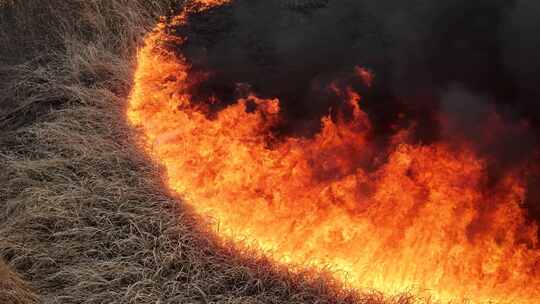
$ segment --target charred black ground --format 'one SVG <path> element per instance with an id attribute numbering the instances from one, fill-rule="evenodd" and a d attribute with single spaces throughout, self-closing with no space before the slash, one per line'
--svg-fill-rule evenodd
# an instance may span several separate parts
<path id="1" fill-rule="evenodd" d="M 362 107 L 369 115 L 373 125 L 372 139 L 384 152 L 385 143 L 397 129 L 413 127 L 412 142 L 429 143 L 443 139 L 470 143 L 489 160 L 490 180 L 486 181 L 486 189 L 497 186 L 497 182 L 509 169 L 526 168 L 530 172 L 537 172 L 538 157 L 540 133 L 540 45 L 540 4 L 532 0 L 427 1 L 309 0 L 236 0 L 231 4 L 193 15 L 187 25 L 170 28 L 171 33 L 187 37 L 186 43 L 171 47 L 185 56 L 192 67 L 193 75 L 205 75 L 202 82 L 192 88 L 194 99 L 204 103 L 211 99 L 221 101 L 209 106 L 212 114 L 246 94 L 248 88 L 260 97 L 279 98 L 282 104 L 284 119 L 275 134 L 308 136 L 318 130 L 321 116 L 347 111 L 342 99 L 328 88 L 331 83 L 344 87 L 352 87 L 363 95 Z M 525 204 L 532 218 L 540 219 L 539 174 L 529 174 L 528 200 Z M 353 74 L 355 65 L 374 71 L 376 79 L 373 87 L 368 88 Z"/>

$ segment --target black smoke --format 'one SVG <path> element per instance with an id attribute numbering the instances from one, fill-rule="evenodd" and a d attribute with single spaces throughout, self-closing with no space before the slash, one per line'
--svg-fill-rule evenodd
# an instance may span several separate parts
<path id="1" fill-rule="evenodd" d="M 218 98 L 221 102 L 210 105 L 211 111 L 218 111 L 246 93 L 246 87 L 261 97 L 278 97 L 282 103 L 284 120 L 276 129 L 276 134 L 309 136 L 318 130 L 320 116 L 347 110 L 342 99 L 329 89 L 330 83 L 352 87 L 363 95 L 362 108 L 368 113 L 373 125 L 372 139 L 383 147 L 395 130 L 414 126 L 412 142 L 424 145 L 444 139 L 462 139 L 474 143 L 476 148 L 489 162 L 490 180 L 486 183 L 495 185 L 499 177 L 512 167 L 537 168 L 530 171 L 527 207 L 533 217 L 540 219 L 540 178 L 538 173 L 540 130 L 540 2 L 533 0 L 412 0 L 408 1 L 374 0 L 236 0 L 232 4 L 190 15 L 187 25 L 169 27 L 170 33 L 187 37 L 185 44 L 172 45 L 172 49 L 184 55 L 191 65 L 192 75 L 208 75 L 203 82 L 192 88 L 193 97 L 200 102 Z M 355 65 L 367 68 L 376 74 L 374 86 L 370 88 L 353 76 Z M 497 124 L 493 125 L 495 113 Z"/>

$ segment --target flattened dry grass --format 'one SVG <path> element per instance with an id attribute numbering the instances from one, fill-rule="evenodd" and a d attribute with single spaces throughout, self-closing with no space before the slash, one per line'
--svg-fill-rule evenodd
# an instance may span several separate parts
<path id="1" fill-rule="evenodd" d="M 0 260 L 0 303 L 23 304 L 34 304 L 38 303 L 36 295 L 33 292 L 21 278 L 16 274 L 12 272 L 4 262 Z"/>
<path id="2" fill-rule="evenodd" d="M 0 255 L 29 285 L 0 263 L 0 303 L 332 303 L 410 303 L 407 297 L 386 300 L 380 295 L 361 295 L 338 288 L 329 280 L 308 272 L 292 273 L 259 257 L 242 254 L 214 240 L 185 208 L 164 189 L 160 179 L 160 169 L 155 167 L 136 149 L 134 132 L 123 121 L 125 99 L 129 92 L 135 52 L 143 34 L 153 26 L 157 17 L 179 3 L 172 1 L 116 0 L 70 1 L 62 0 L 21 0 L 0 3 L 0 163 Z"/>

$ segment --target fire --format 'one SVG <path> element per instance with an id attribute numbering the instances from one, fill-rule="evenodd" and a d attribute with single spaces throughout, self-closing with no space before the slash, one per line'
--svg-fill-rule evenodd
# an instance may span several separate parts
<path id="1" fill-rule="evenodd" d="M 210 119 L 201 105 L 192 103 L 187 89 L 198 81 L 190 77 L 188 64 L 185 59 L 167 51 L 163 43 L 179 37 L 169 37 L 162 22 L 146 39 L 144 47 L 140 50 L 127 115 L 130 123 L 144 132 L 144 148 L 160 164 L 166 168 L 168 185 L 200 214 L 208 216 L 218 235 L 242 245 L 254 246 L 280 263 L 333 270 L 337 278 L 360 290 L 374 289 L 389 294 L 413 291 L 421 296 L 443 302 L 468 300 L 477 303 L 537 303 L 540 299 L 540 249 L 537 226 L 527 221 L 521 206 L 526 194 L 523 177 L 519 170 L 508 173 L 496 187 L 486 191 L 486 162 L 465 145 L 457 150 L 444 141 L 428 145 L 406 144 L 407 130 L 395 133 L 391 153 L 376 170 L 365 170 L 360 165 L 363 155 L 372 152 L 367 134 L 371 128 L 369 119 L 361 108 L 361 94 L 350 89 L 336 91 L 352 109 L 352 119 L 323 117 L 321 132 L 311 138 L 291 137 L 276 140 L 271 129 L 280 120 L 280 103 L 278 99 L 261 99 L 254 95 L 239 100 Z M 202 11 L 227 1 L 193 1 L 174 22 L 186 22 L 190 11 Z M 350 67 L 370 87 L 373 80 L 372 72 L 358 67 Z"/>

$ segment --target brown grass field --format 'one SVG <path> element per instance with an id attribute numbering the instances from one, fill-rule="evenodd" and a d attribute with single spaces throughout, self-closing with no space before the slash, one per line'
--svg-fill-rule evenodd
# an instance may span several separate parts
<path id="1" fill-rule="evenodd" d="M 136 133 L 126 125 L 123 115 L 126 97 L 129 93 L 135 53 L 143 36 L 155 23 L 157 17 L 176 5 L 175 1 L 141 0 L 32 0 L 0 1 L 0 258 L 6 262 L 0 265 L 0 303 L 360 303 L 412 303 L 408 296 L 388 300 L 378 294 L 362 295 L 342 288 L 324 276 L 305 271 L 292 271 L 275 265 L 255 254 L 237 252 L 233 247 L 216 241 L 181 202 L 163 188 L 160 171 L 138 151 L 135 143 Z"/>

